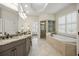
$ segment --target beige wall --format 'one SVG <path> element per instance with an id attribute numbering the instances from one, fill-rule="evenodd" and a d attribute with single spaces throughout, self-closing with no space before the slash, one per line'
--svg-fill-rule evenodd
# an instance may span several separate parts
<path id="1" fill-rule="evenodd" d="M 55 18 L 53 14 L 43 14 L 39 16 L 39 19 L 40 21 L 45 20 L 55 20 Z"/>

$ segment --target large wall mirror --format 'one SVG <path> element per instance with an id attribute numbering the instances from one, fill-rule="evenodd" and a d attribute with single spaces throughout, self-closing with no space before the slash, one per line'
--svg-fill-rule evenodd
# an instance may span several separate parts
<path id="1" fill-rule="evenodd" d="M 7 8 L 7 7 L 0 4 L 0 37 L 5 36 L 5 32 L 6 33 L 10 35 L 16 34 L 16 33 L 18 30 L 18 11 L 13 10 L 9 8 Z"/>
<path id="2" fill-rule="evenodd" d="M 3 21 L 1 17 L 1 7 L 0 10 L 0 36 L 2 36 L 3 32 Z"/>
<path id="3" fill-rule="evenodd" d="M 0 36 L 2 36 L 2 19 L 0 17 Z"/>

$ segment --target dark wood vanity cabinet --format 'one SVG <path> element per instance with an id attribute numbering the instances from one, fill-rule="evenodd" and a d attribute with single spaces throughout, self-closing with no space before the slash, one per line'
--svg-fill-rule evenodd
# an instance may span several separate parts
<path id="1" fill-rule="evenodd" d="M 0 54 L 2 56 L 11 56 L 16 55 L 16 50 L 13 51 L 13 49 L 9 49 L 5 51 L 2 51 Z"/>
<path id="2" fill-rule="evenodd" d="M 26 41 L 26 54 L 27 52 L 26 56 L 27 55 L 29 54 L 32 43 L 31 41 L 31 37 L 28 37 Z"/>
<path id="3" fill-rule="evenodd" d="M 15 42 L 10 43 L 2 46 L 0 46 L 0 56 L 27 56 L 29 53 L 31 45 L 31 37 L 27 37 L 29 38 L 26 38 L 19 40 Z"/>
<path id="4" fill-rule="evenodd" d="M 26 48 L 25 44 L 21 44 L 17 46 L 16 49 L 16 53 L 15 51 L 16 55 L 14 56 L 25 56 L 26 54 Z"/>

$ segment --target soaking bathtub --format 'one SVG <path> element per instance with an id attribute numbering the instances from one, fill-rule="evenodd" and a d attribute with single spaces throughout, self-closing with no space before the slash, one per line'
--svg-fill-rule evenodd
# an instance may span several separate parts
<path id="1" fill-rule="evenodd" d="M 76 46 L 76 40 L 78 39 L 75 39 L 63 36 L 57 35 L 52 35 L 54 36 L 47 35 L 46 38 L 47 42 L 51 44 L 51 46 L 55 48 L 60 54 L 61 52 L 61 55 L 66 56 L 76 56 L 77 55 L 76 51 L 77 53 Z"/>

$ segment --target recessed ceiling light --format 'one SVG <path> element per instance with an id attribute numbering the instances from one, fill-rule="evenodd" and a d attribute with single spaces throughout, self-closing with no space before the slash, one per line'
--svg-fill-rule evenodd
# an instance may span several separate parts
<path id="1" fill-rule="evenodd" d="M 28 7 L 27 3 L 25 6 L 26 7 Z"/>

